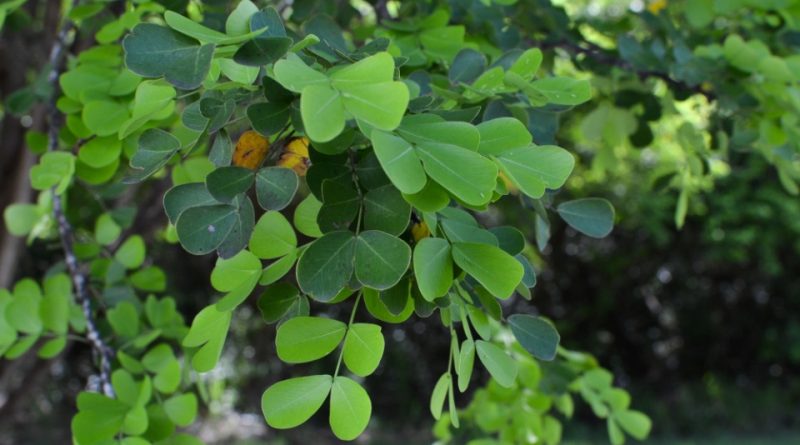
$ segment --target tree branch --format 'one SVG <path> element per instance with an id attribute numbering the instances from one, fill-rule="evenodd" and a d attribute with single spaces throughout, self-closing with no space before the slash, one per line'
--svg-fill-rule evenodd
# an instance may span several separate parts
<path id="1" fill-rule="evenodd" d="M 643 80 L 649 78 L 657 78 L 665 82 L 673 89 L 678 88 L 688 90 L 695 94 L 700 94 L 706 96 L 709 101 L 716 99 L 714 94 L 708 91 L 703 90 L 700 85 L 691 85 L 673 78 L 668 73 L 652 70 L 648 70 L 640 71 L 627 61 L 614 56 L 602 48 L 590 42 L 585 42 L 587 47 L 582 46 L 567 40 L 562 40 L 546 44 L 539 46 L 543 49 L 550 48 L 559 48 L 574 55 L 581 54 L 599 63 L 614 66 L 630 73 L 634 74 Z"/>
<path id="2" fill-rule="evenodd" d="M 114 351 L 103 340 L 94 322 L 90 298 L 88 291 L 88 280 L 74 252 L 74 231 L 65 214 L 62 196 L 58 195 L 53 186 L 52 192 L 53 212 L 55 217 L 68 271 L 74 288 L 76 301 L 81 307 L 86 321 L 86 336 L 100 362 L 100 390 L 109 397 L 114 397 L 114 391 L 110 380 L 111 368 L 111 362 L 114 356 Z M 46 105 L 48 120 L 48 151 L 52 152 L 58 150 L 58 138 L 63 118 L 56 105 L 57 98 L 60 93 L 58 80 L 62 71 L 70 35 L 74 29 L 74 24 L 70 19 L 65 19 L 56 36 L 49 57 L 49 70 L 48 81 L 53 87 L 53 93 Z"/>

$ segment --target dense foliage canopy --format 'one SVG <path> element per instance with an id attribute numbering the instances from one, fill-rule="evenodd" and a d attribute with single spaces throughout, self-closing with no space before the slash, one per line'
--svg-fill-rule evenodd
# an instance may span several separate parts
<path id="1" fill-rule="evenodd" d="M 261 405 L 265 423 L 276 430 L 299 427 L 322 409 L 336 438 L 353 441 L 368 428 L 377 394 L 365 390 L 388 348 L 385 327 L 427 318 L 449 345 L 428 404 L 440 444 L 559 443 L 577 397 L 605 422 L 611 444 L 648 437 L 652 423 L 593 356 L 561 347 L 556 316 L 535 308 L 534 289 L 555 226 L 566 224 L 583 238 L 605 238 L 616 223 L 645 228 L 662 241 L 694 215 L 708 215 L 707 237 L 714 239 L 750 188 L 730 193 L 731 202 L 705 200 L 737 175 L 763 176 L 770 186 L 759 199 L 779 203 L 800 192 L 800 55 L 800 1 L 748 0 L 637 3 L 635 14 L 572 1 L 557 6 L 546 0 L 354 1 L 62 1 L 49 62 L 28 86 L 4 98 L 5 112 L 23 117 L 39 106 L 47 123 L 25 134 L 27 146 L 39 158 L 28 174 L 37 202 L 12 204 L 3 211 L 7 231 L 33 244 L 57 241 L 62 248 L 41 276 L 21 279 L 0 294 L 0 353 L 10 361 L 36 349 L 40 358 L 55 358 L 76 338 L 87 342 L 93 351 L 97 377 L 78 396 L 71 429 L 76 444 L 202 444 L 189 432 L 203 405 L 212 403 L 215 374 L 240 311 L 257 307 L 265 330 L 274 331 L 275 354 L 286 365 L 304 365 L 264 387 Z M 179 249 L 214 262 L 209 273 L 174 276 L 150 252 Z M 4 35 L 32 22 L 20 0 L 0 4 Z M 187 279 L 217 292 L 199 311 L 184 308 Z M 747 232 L 716 245 L 725 257 L 748 256 Z M 766 269 L 779 274 L 781 262 L 769 246 L 759 251 Z M 609 200 L 623 203 L 618 216 Z M 785 220 L 797 234 L 797 218 Z M 562 280 L 574 280 L 565 266 Z"/>

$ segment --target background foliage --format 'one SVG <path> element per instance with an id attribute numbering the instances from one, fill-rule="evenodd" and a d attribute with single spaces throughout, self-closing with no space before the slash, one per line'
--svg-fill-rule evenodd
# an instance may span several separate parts
<path id="1" fill-rule="evenodd" d="M 3 239 L 0 343 L 3 360 L 4 442 L 41 441 L 42 430 L 20 427 L 50 418 L 55 440 L 98 444 L 116 437 L 125 444 L 223 442 L 254 437 L 292 442 L 329 437 L 387 442 L 528 443 L 535 437 L 551 443 L 599 433 L 612 442 L 647 437 L 651 421 L 629 403 L 654 418 L 654 439 L 691 434 L 782 432 L 797 426 L 796 406 L 800 327 L 797 317 L 798 189 L 798 26 L 800 3 L 793 1 L 527 1 L 371 2 L 76 2 L 4 1 L 1 5 L 2 64 L 4 224 L 10 235 Z M 502 308 L 503 314 L 545 314 L 558 328 L 564 349 L 548 321 L 528 315 L 506 317 L 505 327 L 491 319 Z M 302 423 L 329 399 L 329 404 L 300 429 L 276 432 Z M 285 402 L 301 393 L 309 395 L 300 405 Z M 450 199 L 477 216 L 445 206 Z"/>

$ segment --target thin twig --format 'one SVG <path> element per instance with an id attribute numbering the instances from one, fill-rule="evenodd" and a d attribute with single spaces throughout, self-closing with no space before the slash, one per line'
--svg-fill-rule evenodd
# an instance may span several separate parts
<path id="1" fill-rule="evenodd" d="M 82 270 L 74 251 L 74 231 L 65 214 L 62 198 L 53 187 L 52 192 L 53 213 L 56 220 L 67 267 L 74 287 L 76 302 L 81 306 L 86 322 L 86 337 L 100 361 L 100 381 L 102 393 L 110 397 L 114 397 L 114 391 L 111 382 L 111 362 L 115 353 L 103 340 L 94 322 L 91 304 L 88 292 L 88 279 Z M 56 37 L 49 56 L 49 64 L 50 72 L 47 79 L 54 90 L 52 95 L 46 104 L 48 117 L 48 151 L 57 151 L 59 132 L 62 125 L 63 118 L 56 106 L 57 97 L 60 94 L 58 80 L 63 68 L 64 59 L 66 55 L 69 37 L 74 28 L 74 23 L 70 19 L 65 19 Z M 67 11 L 72 8 L 69 4 Z"/>

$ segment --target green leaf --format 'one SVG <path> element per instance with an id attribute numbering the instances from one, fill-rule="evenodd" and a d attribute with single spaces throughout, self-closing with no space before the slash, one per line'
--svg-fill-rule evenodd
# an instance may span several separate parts
<path id="1" fill-rule="evenodd" d="M 183 427 L 190 425 L 194 420 L 197 414 L 197 399 L 193 393 L 188 393 L 186 394 L 176 395 L 164 401 L 163 405 L 166 413 L 170 420 L 178 426 Z"/>
<path id="2" fill-rule="evenodd" d="M 71 181 L 75 171 L 75 158 L 71 153 L 63 152 L 47 152 L 40 159 L 39 164 L 32 167 L 29 172 L 30 179 L 32 188 L 39 190 L 45 190 L 52 187 L 56 187 L 55 193 L 60 195 L 65 192 Z"/>
<path id="3" fill-rule="evenodd" d="M 481 73 L 485 70 L 487 62 L 485 56 L 480 52 L 470 48 L 464 48 L 458 52 L 450 67 L 448 74 L 448 78 L 452 84 L 457 84 L 461 82 L 470 83 L 479 77 Z"/>
<path id="4" fill-rule="evenodd" d="M 534 198 L 539 198 L 544 195 L 545 188 L 557 189 L 564 185 L 574 166 L 574 157 L 564 149 L 556 146 L 548 145 L 549 146 L 524 147 L 505 151 L 496 157 L 496 161 L 507 177 L 527 195 Z"/>
<path id="5" fill-rule="evenodd" d="M 192 367 L 198 372 L 207 372 L 214 368 L 219 360 L 231 320 L 231 311 L 219 311 L 216 305 L 210 305 L 197 314 L 186 337 L 182 340 L 182 345 L 186 347 L 201 347 L 192 358 Z"/>
<path id="6" fill-rule="evenodd" d="M 291 284 L 283 282 L 279 282 L 266 287 L 258 300 L 257 305 L 265 322 L 269 324 L 278 322 L 289 310 L 297 301 L 300 296 L 298 289 Z"/>
<path id="7" fill-rule="evenodd" d="M 294 251 L 297 245 L 297 239 L 293 227 L 285 217 L 280 213 L 276 211 L 269 211 L 263 214 L 255 226 L 250 239 L 250 250 L 258 257 L 264 259 L 280 258 Z"/>
<path id="8" fill-rule="evenodd" d="M 331 353 L 343 340 L 347 327 L 344 323 L 332 319 L 317 317 L 295 317 L 282 324 L 278 329 L 276 337 L 277 356 L 286 363 L 305 363 L 319 359 Z"/>
<path id="9" fill-rule="evenodd" d="M 428 237 L 419 241 L 414 249 L 413 264 L 418 286 L 421 294 L 428 301 L 432 301 L 447 294 L 453 282 L 453 268 L 450 245 L 445 239 Z"/>
<path id="10" fill-rule="evenodd" d="M 126 240 L 117 250 L 114 255 L 114 259 L 124 266 L 128 269 L 134 269 L 139 267 L 143 264 L 145 257 L 145 249 L 144 242 L 141 236 L 137 235 L 133 235 Z"/>
<path id="11" fill-rule="evenodd" d="M 15 236 L 24 236 L 31 232 L 41 217 L 43 216 L 40 212 L 37 205 L 31 204 L 11 204 L 4 209 L 3 216 L 5 226 L 9 233 Z"/>
<path id="12" fill-rule="evenodd" d="M 497 167 L 488 159 L 473 151 L 449 144 L 437 143 L 428 143 L 417 146 L 417 151 L 427 173 L 433 179 L 458 198 L 468 204 L 480 206 L 489 202 L 496 185 L 497 173 Z"/>
<path id="13" fill-rule="evenodd" d="M 383 231 L 393 235 L 401 235 L 406 229 L 409 223 L 411 211 L 411 207 L 403 198 L 400 192 L 391 183 L 387 185 L 373 189 L 366 193 L 363 200 L 364 210 L 364 225 L 365 229 L 374 229 Z"/>
<path id="14" fill-rule="evenodd" d="M 273 262 L 264 269 L 259 284 L 264 285 L 271 284 L 286 276 L 295 263 L 299 255 L 299 251 L 295 250 L 283 257 Z"/>
<path id="15" fill-rule="evenodd" d="M 526 242 L 523 234 L 517 229 L 511 226 L 500 226 L 491 228 L 490 232 L 497 238 L 499 247 L 511 255 L 518 255 L 524 250 Z"/>
<path id="16" fill-rule="evenodd" d="M 205 43 L 212 43 L 218 45 L 230 45 L 244 42 L 264 32 L 264 27 L 253 29 L 253 31 L 238 35 L 228 35 L 202 25 L 190 19 L 172 11 L 166 11 L 164 14 L 165 21 L 170 28 L 180 33 Z"/>
<path id="17" fill-rule="evenodd" d="M 434 419 L 439 420 L 441 416 L 446 398 L 452 382 L 452 378 L 450 373 L 444 373 L 439 379 L 433 389 L 430 402 L 430 410 Z"/>
<path id="18" fill-rule="evenodd" d="M 250 251 L 242 250 L 233 257 L 226 259 L 219 258 L 211 274 L 211 283 L 216 290 L 229 293 L 216 304 L 221 311 L 231 310 L 243 302 L 259 281 L 262 272 L 260 260 Z"/>
<path id="19" fill-rule="evenodd" d="M 259 205 L 266 210 L 281 210 L 288 206 L 292 201 L 299 186 L 299 179 L 296 173 L 291 169 L 276 167 L 267 167 L 259 170 L 256 176 L 256 192 Z"/>
<path id="20" fill-rule="evenodd" d="M 343 91 L 353 87 L 359 87 L 365 84 L 376 83 L 381 83 L 393 80 L 395 67 L 393 57 L 387 52 L 380 52 L 344 67 L 335 72 L 331 76 L 332 86 Z"/>
<path id="21" fill-rule="evenodd" d="M 419 34 L 420 42 L 428 54 L 435 58 L 443 59 L 446 62 L 450 62 L 456 55 L 463 46 L 465 31 L 464 26 L 444 26 L 425 30 Z"/>
<path id="22" fill-rule="evenodd" d="M 477 340 L 475 344 L 479 358 L 494 380 L 503 387 L 510 388 L 514 386 L 518 370 L 516 362 L 501 348 L 491 343 L 481 340 Z"/>
<path id="23" fill-rule="evenodd" d="M 347 229 L 358 215 L 361 204 L 361 198 L 353 183 L 329 179 L 322 180 L 322 206 L 317 216 L 317 221 L 321 230 L 324 232 Z"/>
<path id="24" fill-rule="evenodd" d="M 120 128 L 130 116 L 126 105 L 119 102 L 108 100 L 95 100 L 85 104 L 82 113 L 82 119 L 87 128 L 93 133 L 99 136 L 109 136 L 118 132 Z"/>
<path id="25" fill-rule="evenodd" d="M 219 167 L 210 173 L 206 178 L 206 186 L 210 194 L 216 199 L 221 202 L 230 203 L 237 195 L 247 192 L 254 183 L 255 175 L 253 171 L 247 168 L 235 166 Z"/>
<path id="26" fill-rule="evenodd" d="M 396 314 L 388 307 L 381 294 L 377 290 L 369 288 L 364 288 L 363 293 L 364 301 L 369 313 L 376 319 L 387 323 L 396 324 L 404 322 L 414 313 L 414 299 L 410 298 L 406 298 L 406 303 L 401 312 Z M 384 292 L 392 292 L 395 287 L 402 285 L 403 281 L 402 280 L 399 284 Z"/>
<path id="27" fill-rule="evenodd" d="M 291 115 L 292 109 L 289 103 L 279 103 L 268 102 L 252 104 L 248 107 L 246 113 L 254 130 L 265 136 L 276 134 L 282 130 L 289 120 Z"/>
<path id="28" fill-rule="evenodd" d="M 414 147 L 404 139 L 391 134 L 379 131 L 373 131 L 371 137 L 375 153 L 384 171 L 394 185 L 402 192 L 408 194 L 414 194 L 420 192 L 427 182 L 427 178 Z"/>
<path id="29" fill-rule="evenodd" d="M 434 213 L 439 211 L 448 206 L 451 200 L 450 195 L 439 185 L 433 181 L 429 180 L 420 192 L 413 194 L 403 194 L 404 199 L 410 203 L 416 208 L 425 212 L 429 212 Z"/>
<path id="30" fill-rule="evenodd" d="M 115 137 L 112 136 L 108 137 L 98 137 L 90 140 L 81 146 L 78 155 L 79 160 L 89 166 L 95 168 L 101 168 L 112 164 L 119 159 L 122 149 L 122 143 Z"/>
<path id="31" fill-rule="evenodd" d="M 125 63 L 128 69 L 141 76 L 151 78 L 164 76 L 167 81 L 181 89 L 190 90 L 199 87 L 206 76 L 209 70 L 215 46 L 211 44 L 200 45 L 194 40 L 165 27 L 149 23 L 139 23 L 124 40 L 122 44 L 125 52 Z"/>
<path id="32" fill-rule="evenodd" d="M 358 437 L 366 428 L 370 420 L 372 407 L 369 396 L 362 386 L 347 377 L 338 376 L 334 380 L 331 390 L 330 411 L 329 422 L 334 435 L 341 440 L 349 441 Z"/>
<path id="33" fill-rule="evenodd" d="M 237 222 L 237 213 L 235 207 L 228 205 L 213 205 L 209 206 L 194 207 L 187 209 L 181 214 L 176 223 L 176 228 L 179 241 L 188 252 L 197 255 L 207 254 L 213 251 L 222 244 L 225 239 L 231 232 Z"/>
<path id="34" fill-rule="evenodd" d="M 602 238 L 608 235 L 613 230 L 614 214 L 614 208 L 607 200 L 599 198 L 585 198 L 562 203 L 558 206 L 557 210 L 562 219 L 570 225 L 574 229 L 588 236 L 596 238 Z"/>
<path id="35" fill-rule="evenodd" d="M 304 293 L 319 301 L 329 301 L 349 282 L 354 270 L 354 259 L 356 242 L 352 233 L 345 231 L 329 232 L 310 244 L 299 259 L 296 270 L 297 282 Z"/>
<path id="36" fill-rule="evenodd" d="M 345 109 L 357 119 L 379 130 L 390 131 L 398 127 L 405 113 L 409 100 L 409 92 L 407 86 L 402 82 L 394 81 L 375 84 L 369 84 L 357 87 L 353 86 L 341 91 L 342 101 Z"/>
<path id="37" fill-rule="evenodd" d="M 378 324 L 356 323 L 351 325 L 347 332 L 343 350 L 343 359 L 345 364 L 351 372 L 361 377 L 365 377 L 373 373 L 377 368 L 383 355 L 385 344 L 384 337 Z"/>
<path id="38" fill-rule="evenodd" d="M 458 371 L 458 387 L 460 392 L 464 392 L 468 387 L 472 374 L 474 365 L 475 353 L 475 344 L 473 340 L 467 339 L 462 344 L 461 348 L 459 349 L 458 364 L 456 368 Z"/>
<path id="39" fill-rule="evenodd" d="M 532 80 L 539 68 L 543 59 L 543 54 L 541 50 L 537 48 L 530 48 L 521 54 L 509 69 L 509 71 L 518 75 L 523 79 L 528 81 Z"/>
<path id="40" fill-rule="evenodd" d="M 294 428 L 306 422 L 322 405 L 330 392 L 333 381 L 331 375 L 316 375 L 289 379 L 275 383 L 266 390 L 262 397 L 262 411 L 268 425 L 273 428 L 280 429 Z"/>
<path id="41" fill-rule="evenodd" d="M 454 243 L 452 250 L 453 259 L 458 266 L 473 277 L 491 293 L 497 298 L 506 299 L 512 295 L 516 286 L 520 283 L 524 273 L 523 267 L 516 259 L 497 247 L 485 244 L 463 243 Z"/>
<path id="42" fill-rule="evenodd" d="M 369 230 L 360 233 L 357 239 L 355 251 L 355 274 L 357 279 L 366 286 L 380 290 L 389 289 L 399 281 L 408 268 L 411 258 L 411 248 L 402 240 L 387 233 L 375 230 Z"/>
<path id="43" fill-rule="evenodd" d="M 317 217 L 322 205 L 311 193 L 296 207 L 293 219 L 294 225 L 300 233 L 313 238 L 317 238 L 322 236 L 322 233 L 317 222 Z"/>
<path id="44" fill-rule="evenodd" d="M 313 86 L 326 86 L 329 82 L 327 76 L 315 70 L 307 65 L 295 54 L 291 54 L 285 59 L 280 60 L 274 64 L 274 77 L 282 86 L 291 91 L 297 93 L 302 93 L 306 87 Z"/>
<path id="45" fill-rule="evenodd" d="M 131 167 L 140 171 L 134 171 L 136 181 L 142 180 L 161 169 L 180 148 L 181 144 L 179 140 L 171 134 L 161 129 L 148 129 L 139 137 L 138 144 L 138 149 L 130 161 Z"/>
<path id="46" fill-rule="evenodd" d="M 646 439 L 652 427 L 652 422 L 645 414 L 638 411 L 630 410 L 626 410 L 613 413 L 613 417 L 622 429 L 636 439 L 641 441 Z"/>
<path id="47" fill-rule="evenodd" d="M 167 191 L 164 197 L 164 207 L 169 220 L 172 224 L 176 223 L 182 213 L 189 208 L 208 206 L 217 203 L 213 196 L 209 193 L 204 183 L 186 183 L 174 187 Z"/>
<path id="48" fill-rule="evenodd" d="M 486 155 L 498 155 L 508 150 L 530 146 L 532 142 L 532 137 L 526 126 L 516 118 L 508 117 L 502 117 L 483 122 L 477 126 L 480 135 L 479 152 Z"/>
<path id="49" fill-rule="evenodd" d="M 108 311 L 107 316 L 108 321 L 115 333 L 123 337 L 132 338 L 139 334 L 139 315 L 134 305 L 129 302 L 125 301 L 118 304 L 113 308 Z"/>
<path id="50" fill-rule="evenodd" d="M 514 335 L 522 347 L 535 357 L 544 360 L 549 361 L 555 358 L 556 352 L 560 339 L 558 332 L 552 324 L 542 318 L 521 314 L 514 314 L 507 319 Z"/>
<path id="51" fill-rule="evenodd" d="M 552 77 L 533 81 L 531 87 L 546 97 L 547 101 L 552 104 L 565 105 L 578 105 L 591 99 L 592 95 L 591 89 L 591 85 L 588 80 L 582 80 L 564 77 Z"/>
<path id="52" fill-rule="evenodd" d="M 82 392 L 78 395 L 77 402 L 79 413 L 72 418 L 71 429 L 74 437 L 80 444 L 98 444 L 111 439 L 121 430 L 125 417 L 130 408 L 123 403 L 97 393 L 89 392 Z"/>
<path id="53" fill-rule="evenodd" d="M 325 142 L 332 140 L 341 133 L 345 125 L 344 106 L 339 92 L 327 85 L 312 85 L 304 88 L 300 104 L 300 109 L 306 134 L 312 141 Z"/>
<path id="54" fill-rule="evenodd" d="M 122 229 L 114 220 L 110 214 L 104 213 L 96 220 L 95 227 L 95 238 L 98 243 L 105 246 L 112 244 L 120 236 Z"/>
<path id="55" fill-rule="evenodd" d="M 258 8 L 254 3 L 249 0 L 241 0 L 229 15 L 225 23 L 226 33 L 229 35 L 242 35 L 247 33 L 249 29 L 250 18 L 258 12 Z"/>

